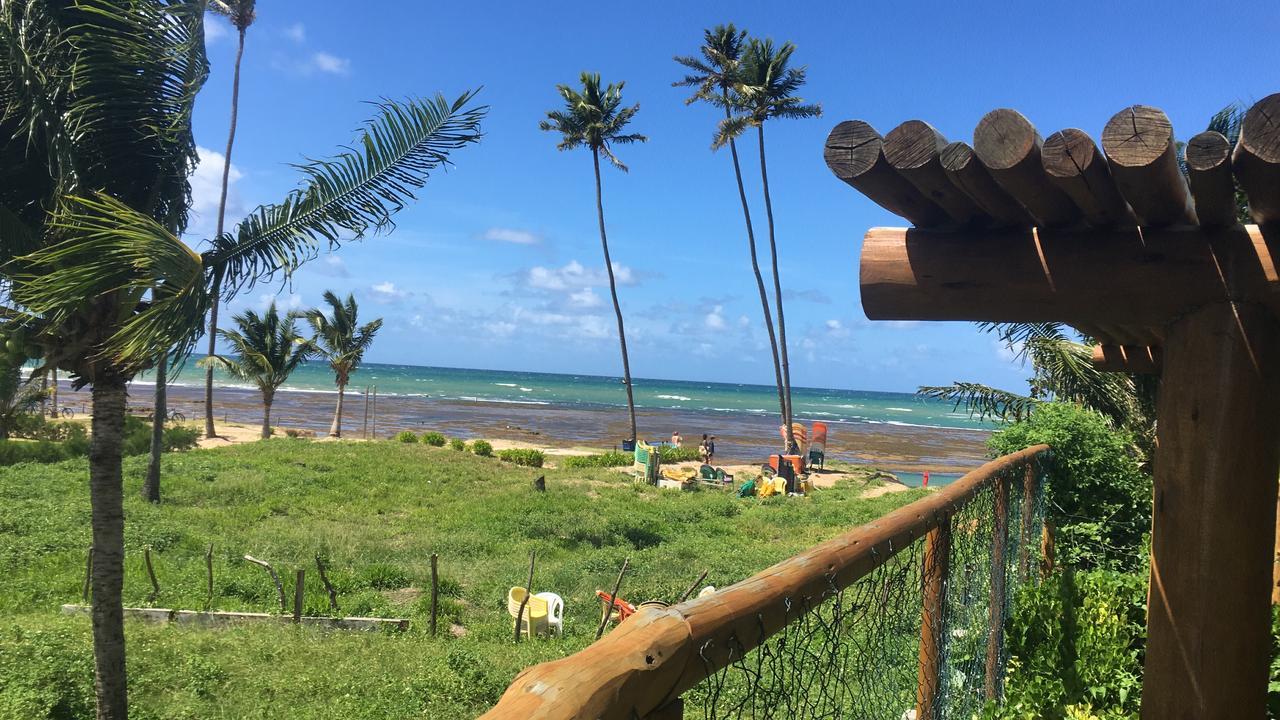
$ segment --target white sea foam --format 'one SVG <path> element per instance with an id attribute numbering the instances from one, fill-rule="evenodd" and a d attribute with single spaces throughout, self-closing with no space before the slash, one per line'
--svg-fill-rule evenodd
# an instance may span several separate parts
<path id="1" fill-rule="evenodd" d="M 663 399 L 681 401 L 690 401 L 692 398 L 685 396 L 679 395 L 675 395 L 662 394 L 654 396 L 659 399 Z"/>
<path id="2" fill-rule="evenodd" d="M 513 387 L 511 388 L 517 387 L 517 383 L 493 383 L 493 385 L 505 387 Z"/>
<path id="3" fill-rule="evenodd" d="M 908 408 L 891 407 L 887 407 L 886 410 L 894 411 L 907 412 L 913 412 L 913 410 Z"/>

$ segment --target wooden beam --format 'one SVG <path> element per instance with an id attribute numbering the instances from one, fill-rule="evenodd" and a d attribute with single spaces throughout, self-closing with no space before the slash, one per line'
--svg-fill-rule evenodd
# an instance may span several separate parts
<path id="1" fill-rule="evenodd" d="M 1238 225 L 1215 230 L 1196 227 L 1034 230 L 1030 229 L 953 233 L 916 229 L 872 228 L 864 238 L 860 266 L 862 304 L 867 317 L 874 320 L 950 320 L 1022 322 L 1061 321 L 1077 326 L 1097 323 L 1157 328 L 1197 306 L 1232 298 L 1248 298 L 1280 308 L 1280 275 L 1272 258 L 1280 249 L 1280 228 Z"/>
<path id="2" fill-rule="evenodd" d="M 824 147 L 824 158 L 828 166 L 836 176 L 885 209 L 920 227 L 931 227 L 946 224 L 950 219 L 942 209 L 896 172 L 884 156 L 882 139 L 878 132 L 867 123 L 859 120 L 840 122 L 829 134 Z"/>
<path id="3" fill-rule="evenodd" d="M 1163 354 L 1161 348 L 1109 345 L 1095 345 L 1092 352 L 1092 363 L 1096 369 L 1105 372 L 1124 372 L 1142 374 L 1160 374 Z"/>
<path id="4" fill-rule="evenodd" d="M 1205 306 L 1171 324 L 1165 349 L 1163 388 L 1157 405 L 1159 454 L 1155 469 L 1147 643 L 1141 716 L 1148 720 L 1171 718 L 1265 718 L 1271 645 L 1270 591 L 1280 453 L 1280 419 L 1274 411 L 1280 401 L 1280 325 L 1271 311 L 1256 305 L 1221 302 Z"/>
<path id="5" fill-rule="evenodd" d="M 1214 131 L 1205 131 L 1193 137 L 1186 145 L 1185 157 L 1196 214 L 1200 224 L 1206 226 L 1227 226 L 1238 223 L 1235 188 L 1231 168 L 1231 145 L 1223 135 Z"/>
<path id="6" fill-rule="evenodd" d="M 1072 225 L 1080 219 L 1080 212 L 1068 196 L 1049 181 L 1041 161 L 1041 139 L 1035 128 L 1024 116 L 1012 109 L 996 109 L 984 116 L 974 131 L 974 147 L 976 154 L 995 180 L 1031 214 L 1039 227 Z"/>
<path id="7" fill-rule="evenodd" d="M 1087 133 L 1078 129 L 1070 128 L 1053 134 L 1044 143 L 1041 154 L 1042 163 L 1050 181 L 1070 197 L 1082 211 L 1085 219 L 1090 225 L 1101 227 L 1136 224 L 1136 218 L 1117 188 L 1109 170 L 1107 161 Z"/>
<path id="8" fill-rule="evenodd" d="M 938 527 L 926 534 L 922 568 L 923 597 L 919 651 L 916 717 L 921 720 L 935 720 L 939 715 L 942 686 L 943 655 L 946 641 L 946 589 L 950 582 L 951 518 L 940 518 Z"/>
<path id="9" fill-rule="evenodd" d="M 1196 220 L 1188 189 L 1179 167 L 1172 126 L 1166 115 L 1156 107 L 1134 105 L 1114 115 L 1105 126 L 1102 136 L 1102 144 L 1110 163 L 1112 175 L 1121 192 L 1144 226 L 1157 226 L 1184 223 L 1194 224 Z"/>
<path id="10" fill-rule="evenodd" d="M 947 145 L 947 140 L 930 125 L 920 120 L 907 120 L 884 137 L 883 152 L 890 165 L 905 179 L 946 212 L 950 219 L 959 226 L 983 224 L 989 221 L 987 214 L 970 198 L 949 180 L 941 164 L 941 152 Z"/>
<path id="11" fill-rule="evenodd" d="M 1001 188 L 975 154 L 972 147 L 962 142 L 953 142 L 946 146 L 941 153 L 941 164 L 950 181 L 983 209 L 996 226 L 1032 226 L 1035 221 L 1020 204 Z"/>
<path id="12" fill-rule="evenodd" d="M 1250 212 L 1254 221 L 1260 224 L 1280 220 L 1280 92 L 1268 96 L 1255 104 L 1246 112 L 1232 160 L 1235 175 L 1248 196 Z"/>

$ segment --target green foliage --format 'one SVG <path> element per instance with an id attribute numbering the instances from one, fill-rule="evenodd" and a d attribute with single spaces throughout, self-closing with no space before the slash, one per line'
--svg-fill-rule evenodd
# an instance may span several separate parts
<path id="1" fill-rule="evenodd" d="M 1075 573 L 1068 569 L 1037 585 L 1024 585 L 1017 594 L 1005 632 L 1010 655 L 1005 704 L 1000 708 L 989 707 L 983 717 L 1004 720 L 1040 718 L 1097 718 L 1105 720 L 1137 718 L 1141 696 L 1146 614 L 1146 575 L 1103 570 Z"/>
<path id="2" fill-rule="evenodd" d="M 446 439 L 442 433 L 432 431 L 423 434 L 421 438 L 422 443 L 435 447 L 442 447 L 446 444 Z"/>
<path id="3" fill-rule="evenodd" d="M 542 467 L 545 459 L 544 455 L 541 451 L 534 449 L 508 449 L 499 451 L 498 456 L 500 460 L 518 465 L 530 467 Z"/>
<path id="4" fill-rule="evenodd" d="M 150 453 L 152 428 L 151 423 L 131 415 L 126 415 L 123 448 L 124 456 L 143 455 Z M 199 430 L 193 426 L 172 424 L 165 427 L 162 452 L 167 452 L 192 449 L 197 445 L 201 434 Z"/>
<path id="5" fill-rule="evenodd" d="M 124 604 L 145 607 L 150 590 L 141 549 L 149 544 L 162 590 L 154 606 L 188 609 L 204 608 L 204 552 L 214 543 L 215 609 L 278 613 L 274 588 L 264 572 L 242 560 L 245 552 L 271 561 L 281 573 L 291 599 L 293 570 L 305 567 L 304 608 L 308 615 L 328 615 L 328 597 L 315 571 L 314 556 L 322 555 L 344 614 L 409 617 L 412 627 L 404 634 L 340 632 L 265 623 L 218 630 L 127 622 L 132 716 L 149 719 L 219 717 L 378 720 L 394 717 L 473 718 L 485 711 L 523 667 L 578 651 L 592 642 L 600 611 L 595 590 L 610 587 L 624 558 L 632 558 L 622 595 L 630 600 L 675 600 L 705 568 L 708 584 L 727 586 L 807 547 L 923 496 L 915 490 L 863 500 L 864 483 L 841 483 L 799 503 L 748 502 L 723 493 L 672 493 L 636 484 L 613 470 L 525 468 L 467 454 L 393 443 L 307 443 L 281 439 L 165 456 L 166 503 L 155 507 L 139 495 L 147 457 L 126 458 L 124 463 L 125 559 Z M 0 642 L 0 718 L 92 717 L 91 619 L 59 615 L 58 604 L 78 601 L 90 531 L 86 459 L 0 470 Z M 511 586 L 523 584 L 530 550 L 537 551 L 536 590 L 556 592 L 565 599 L 565 636 L 514 645 L 504 597 Z M 441 633 L 434 639 L 426 632 L 431 553 L 438 553 L 443 595 Z M 534 494 L 529 483 L 544 473 L 548 492 Z M 449 622 L 467 628 L 464 638 L 450 635 Z"/>
<path id="6" fill-rule="evenodd" d="M 27 462 L 49 463 L 87 456 L 90 448 L 90 439 L 84 424 L 71 422 L 41 422 L 30 427 L 30 434 L 35 441 L 15 440 L 0 440 L 0 465 L 10 465 Z M 145 455 L 151 450 L 151 424 L 133 416 L 126 416 L 122 453 L 126 456 Z M 197 446 L 201 433 L 195 426 L 181 425 L 167 425 L 164 431 L 163 452 L 188 450 Z"/>
<path id="7" fill-rule="evenodd" d="M 60 443 L 42 440 L 38 441 L 0 440 L 0 466 L 16 465 L 22 463 L 51 463 L 69 459 L 74 456 L 69 448 Z M 82 455 L 88 452 L 86 447 Z"/>
<path id="8" fill-rule="evenodd" d="M 557 462 L 562 468 L 598 468 L 625 467 L 634 463 L 634 454 L 617 451 L 608 451 L 603 453 L 579 456 L 569 456 L 561 459 Z"/>
<path id="9" fill-rule="evenodd" d="M 419 440 L 417 434 L 409 430 L 404 430 L 394 435 L 394 440 L 403 443 L 417 443 Z"/>
<path id="10" fill-rule="evenodd" d="M 454 438 L 449 441 L 450 448 L 456 451 L 463 452 L 467 451 L 467 445 L 465 441 L 459 438 Z"/>
<path id="11" fill-rule="evenodd" d="M 1057 529 L 1058 558 L 1062 563 L 1082 569 L 1103 568 L 1136 570 L 1145 566 L 1144 537 L 1150 528 L 1151 478 L 1141 470 L 1131 451 L 1131 439 L 1125 432 L 1113 429 L 1100 414 L 1068 403 L 1044 403 L 1028 419 L 997 431 L 987 443 L 992 456 L 1007 454 L 1034 444 L 1047 443 L 1053 448 L 1047 463 L 1049 477 L 1046 487 L 1046 517 Z"/>
<path id="12" fill-rule="evenodd" d="M 491 444 L 484 440 L 476 440 L 471 445 L 473 453 L 478 456 L 485 457 L 491 457 L 493 454 L 493 448 Z"/>
<path id="13" fill-rule="evenodd" d="M 670 463 L 699 460 L 701 456 L 698 447 L 686 446 L 677 447 L 669 445 L 659 446 L 658 452 L 661 462 L 666 463 Z"/>

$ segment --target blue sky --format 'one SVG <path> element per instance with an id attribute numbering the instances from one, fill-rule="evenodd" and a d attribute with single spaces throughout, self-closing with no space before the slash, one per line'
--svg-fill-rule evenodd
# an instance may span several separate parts
<path id="1" fill-rule="evenodd" d="M 363 314 L 387 320 L 368 357 L 377 362 L 615 375 L 621 371 L 595 221 L 590 156 L 582 151 L 562 153 L 536 123 L 557 103 L 555 84 L 575 82 L 580 70 L 600 71 L 606 81 L 626 80 L 625 98 L 642 106 L 632 126 L 651 141 L 618 150 L 632 172 L 605 171 L 604 200 L 614 261 L 618 265 L 634 375 L 641 377 L 769 383 L 772 373 L 728 154 L 708 149 L 716 111 L 704 106 L 686 107 L 673 55 L 694 53 L 704 28 L 729 20 L 757 35 L 796 42 L 795 61 L 809 68 L 805 99 L 823 104 L 823 118 L 769 124 L 766 139 L 777 226 L 795 385 L 910 391 L 918 385 L 973 380 L 1021 390 L 1026 373 L 994 341 L 966 324 L 869 322 L 858 302 L 857 263 L 862 234 L 870 226 L 904 224 L 831 176 L 821 159 L 825 134 L 839 121 L 861 117 L 885 133 L 906 119 L 924 118 L 950 139 L 970 140 L 975 123 L 993 107 L 1015 107 L 1047 135 L 1064 127 L 1081 127 L 1097 138 L 1109 116 L 1135 102 L 1162 107 L 1184 139 L 1199 131 L 1216 110 L 1233 101 L 1251 102 L 1279 89 L 1280 44 L 1264 41 L 1280 32 L 1280 7 L 1271 2 L 1098 2 L 602 3 L 569 11 L 540 3 L 262 0 L 247 41 L 229 214 L 234 220 L 256 205 L 276 201 L 298 182 L 288 163 L 331 154 L 371 112 L 362 101 L 483 88 L 479 101 L 491 106 L 482 143 L 455 153 L 456 167 L 433 176 L 392 234 L 349 245 L 301 270 L 289 288 L 262 285 L 232 302 L 232 311 L 264 304 L 279 290 L 282 305 L 314 306 L 325 289 L 356 293 Z M 211 19 L 207 30 L 212 73 L 197 106 L 196 131 L 203 158 L 194 180 L 193 236 L 213 232 L 236 41 L 229 24 Z M 753 138 L 741 146 L 756 218 L 763 218 Z"/>

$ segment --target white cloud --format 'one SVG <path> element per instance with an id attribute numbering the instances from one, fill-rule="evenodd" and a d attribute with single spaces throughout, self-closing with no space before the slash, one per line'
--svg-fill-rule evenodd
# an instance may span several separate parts
<path id="1" fill-rule="evenodd" d="M 187 233 L 202 239 L 212 237 L 216 230 L 217 216 L 225 157 L 222 153 L 203 147 L 197 147 L 199 161 L 190 179 L 192 198 Z M 242 171 L 232 162 L 228 176 L 228 189 L 225 230 L 245 214 L 245 208 L 236 185 L 243 176 Z"/>
<path id="2" fill-rule="evenodd" d="M 824 323 L 828 334 L 832 337 L 841 338 L 848 337 L 850 333 L 849 329 L 838 319 L 829 319 Z"/>
<path id="3" fill-rule="evenodd" d="M 225 21 L 220 19 L 215 19 L 211 14 L 206 21 L 204 27 L 204 31 L 206 44 L 215 43 L 230 35 L 231 32 L 229 24 Z"/>
<path id="4" fill-rule="evenodd" d="M 704 318 L 704 323 L 708 329 L 719 331 L 726 327 L 726 322 L 723 313 L 723 306 L 717 304 L 711 312 L 706 314 Z"/>
<path id="5" fill-rule="evenodd" d="M 259 308 L 265 311 L 274 302 L 279 310 L 297 310 L 303 308 L 303 300 L 300 294 L 290 293 L 286 297 L 282 297 L 272 294 L 260 294 L 258 297 L 258 303 Z"/>
<path id="6" fill-rule="evenodd" d="M 539 266 L 532 267 L 524 274 L 523 281 L 529 288 L 552 291 L 564 291 L 606 285 L 608 281 L 607 273 L 602 269 L 590 269 L 574 259 L 561 268 L 550 268 Z M 614 262 L 613 267 L 616 282 L 620 285 L 635 285 L 634 272 L 628 267 Z"/>
<path id="7" fill-rule="evenodd" d="M 1023 343 L 1015 343 L 1012 345 L 999 340 L 993 340 L 992 345 L 995 350 L 997 356 L 1001 361 L 1008 362 L 1017 362 L 1020 354 L 1023 349 Z"/>
<path id="8" fill-rule="evenodd" d="M 319 51 L 312 54 L 310 61 L 310 67 L 321 72 L 337 75 L 345 76 L 350 74 L 350 60 L 346 58 L 342 58 L 323 51 Z"/>
<path id="9" fill-rule="evenodd" d="M 389 281 L 384 281 L 373 285 L 370 288 L 374 301 L 383 304 L 392 304 L 399 303 L 410 297 L 414 293 L 397 288 L 393 282 Z"/>
<path id="10" fill-rule="evenodd" d="M 493 227 L 485 231 L 482 235 L 482 239 L 486 240 L 525 245 L 532 245 L 540 243 L 540 237 L 531 231 L 511 228 Z"/>
<path id="11" fill-rule="evenodd" d="M 306 34 L 305 27 L 302 23 L 298 22 L 284 28 L 283 32 L 284 36 L 296 43 L 302 44 L 306 39 Z"/>
<path id="12" fill-rule="evenodd" d="M 508 337 L 513 334 L 517 327 L 514 323 L 503 321 L 494 321 L 483 324 L 483 328 L 492 336 L 498 338 L 503 338 Z"/>
<path id="13" fill-rule="evenodd" d="M 600 306 L 603 302 L 599 295 L 594 292 L 592 288 L 588 287 L 569 295 L 569 301 L 571 306 L 579 308 L 592 308 Z"/>
<path id="14" fill-rule="evenodd" d="M 350 277 L 350 273 L 344 261 L 337 255 L 331 254 L 323 257 L 319 262 L 312 265 L 312 267 L 317 274 L 328 277 L 341 278 L 346 278 Z"/>

